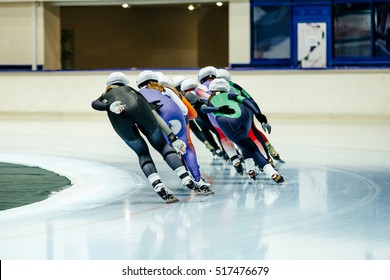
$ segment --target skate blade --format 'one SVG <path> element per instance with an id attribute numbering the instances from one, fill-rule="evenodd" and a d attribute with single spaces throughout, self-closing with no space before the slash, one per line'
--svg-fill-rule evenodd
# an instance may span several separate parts
<path id="1" fill-rule="evenodd" d="M 201 192 L 197 192 L 194 194 L 201 196 L 206 196 L 216 193 L 213 191 L 205 192 L 199 191 Z"/>
<path id="2" fill-rule="evenodd" d="M 288 184 L 288 181 L 287 183 L 286 178 L 283 182 L 278 184 L 281 188 L 285 188 Z"/>
<path id="3" fill-rule="evenodd" d="M 175 202 L 179 202 L 179 199 L 175 198 L 170 198 L 172 199 L 168 199 L 164 201 L 166 204 L 175 203 Z"/>

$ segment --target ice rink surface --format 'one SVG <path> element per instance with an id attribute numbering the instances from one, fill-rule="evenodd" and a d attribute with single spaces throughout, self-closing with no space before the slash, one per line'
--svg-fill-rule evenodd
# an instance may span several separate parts
<path id="1" fill-rule="evenodd" d="M 152 152 L 165 185 L 180 199 L 179 203 L 166 205 L 154 192 L 141 173 L 136 156 L 118 137 L 106 119 L 92 120 L 75 120 L 58 117 L 50 120 L 0 120 L 0 161 L 39 166 L 68 177 L 74 183 L 71 187 L 39 203 L 0 212 L 0 259 L 7 260 L 229 260 L 390 260 L 390 126 L 388 122 L 352 122 L 303 120 L 299 121 L 270 120 L 273 130 L 269 138 L 286 163 L 276 165 L 287 181 L 283 186 L 277 185 L 261 174 L 255 184 L 248 177 L 236 175 L 230 163 L 213 158 L 201 143 L 194 139 L 203 176 L 212 184 L 215 194 L 210 196 L 195 196 L 181 186 L 178 179 L 157 154 Z"/>

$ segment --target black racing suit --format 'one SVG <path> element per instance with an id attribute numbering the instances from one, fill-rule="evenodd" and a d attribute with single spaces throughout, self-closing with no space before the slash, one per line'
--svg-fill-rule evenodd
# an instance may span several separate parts
<path id="1" fill-rule="evenodd" d="M 109 119 L 114 129 L 122 139 L 137 155 L 139 159 L 139 164 L 146 177 L 153 173 L 157 173 L 155 165 L 153 161 L 147 144 L 141 135 L 140 131 L 144 134 L 154 149 L 160 153 L 172 170 L 175 170 L 183 164 L 173 148 L 166 141 L 155 117 L 152 112 L 152 107 L 144 97 L 137 91 L 131 87 L 122 85 L 118 87 L 110 89 L 91 103 L 92 107 L 96 110 L 103 111 L 107 111 Z M 110 105 L 116 101 L 121 101 L 121 103 L 126 105 L 125 110 L 119 114 L 112 113 L 109 109 Z"/>

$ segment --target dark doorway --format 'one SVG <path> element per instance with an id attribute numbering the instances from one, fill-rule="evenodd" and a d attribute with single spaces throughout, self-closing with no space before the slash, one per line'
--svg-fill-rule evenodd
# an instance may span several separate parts
<path id="1" fill-rule="evenodd" d="M 225 67 L 229 65 L 228 60 L 228 4 L 219 7 L 212 3 L 197 5 L 193 11 L 189 11 L 186 4 L 176 5 L 137 5 L 126 9 L 119 6 L 86 6 L 61 7 L 61 31 L 73 30 L 74 50 L 74 70 L 90 69 L 135 68 L 196 68 L 211 65 L 218 67 Z"/>

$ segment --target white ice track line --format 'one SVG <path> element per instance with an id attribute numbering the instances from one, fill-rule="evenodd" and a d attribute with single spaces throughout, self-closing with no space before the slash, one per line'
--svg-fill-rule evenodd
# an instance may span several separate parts
<path id="1" fill-rule="evenodd" d="M 72 185 L 62 191 L 53 194 L 48 198 L 42 201 L 19 207 L 7 210 L 0 211 L 0 222 L 19 219 L 20 218 L 30 218 L 54 216 L 61 214 L 69 213 L 101 206 L 123 199 L 131 193 L 137 191 L 145 185 L 145 181 L 140 176 L 109 166 L 100 163 L 63 157 L 43 156 L 9 153 L 0 153 L 0 160 L 3 162 L 26 165 L 27 166 L 37 166 L 66 177 L 71 181 Z"/>

